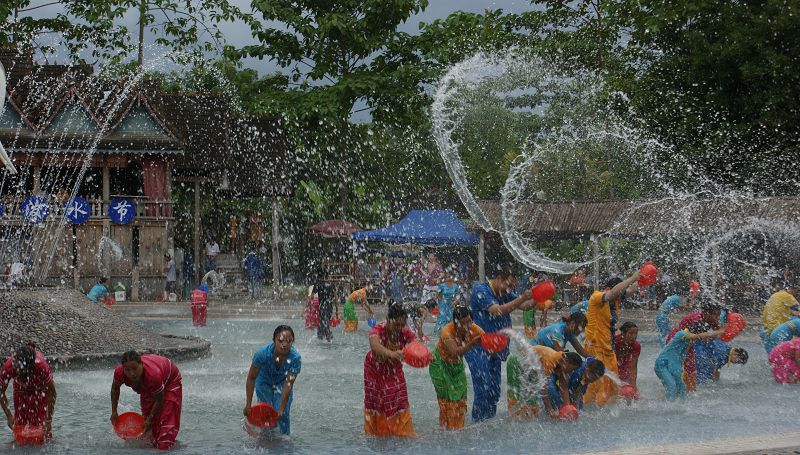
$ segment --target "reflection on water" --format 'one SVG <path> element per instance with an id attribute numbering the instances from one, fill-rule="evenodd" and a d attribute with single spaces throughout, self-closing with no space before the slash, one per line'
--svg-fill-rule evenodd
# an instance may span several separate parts
<path id="1" fill-rule="evenodd" d="M 584 412 L 577 423 L 560 423 L 543 419 L 533 422 L 507 421 L 505 394 L 503 390 L 498 418 L 454 433 L 438 430 L 438 409 L 428 371 L 405 367 L 415 428 L 419 437 L 413 440 L 367 438 L 362 434 L 363 360 L 367 349 L 366 324 L 361 324 L 358 334 L 337 333 L 331 346 L 317 340 L 310 331 L 302 329 L 302 321 L 290 321 L 297 334 L 296 346 L 303 358 L 303 369 L 298 378 L 292 412 L 292 438 L 251 438 L 241 428 L 245 378 L 252 354 L 259 345 L 267 342 L 279 321 L 214 321 L 204 328 L 194 328 L 189 321 L 148 321 L 143 324 L 162 333 L 200 335 L 212 341 L 212 357 L 178 364 L 184 379 L 184 399 L 178 454 L 257 453 L 430 453 L 448 454 L 469 451 L 496 453 L 564 453 L 609 448 L 666 444 L 795 430 L 797 388 L 773 384 L 763 349 L 756 345 L 746 345 L 751 355 L 749 365 L 725 368 L 721 383 L 692 395 L 692 401 L 668 403 L 652 368 L 657 351 L 655 340 L 644 338 L 639 370 L 639 382 L 642 399 L 630 406 Z M 44 453 L 68 454 L 143 453 L 141 449 L 127 446 L 113 434 L 109 420 L 112 370 L 102 371 L 59 372 L 55 376 L 59 392 L 54 424 L 55 442 Z M 129 389 L 123 388 L 119 411 L 138 410 L 138 397 Z M 0 453 L 12 450 L 10 430 L 5 432 L 0 441 Z"/>

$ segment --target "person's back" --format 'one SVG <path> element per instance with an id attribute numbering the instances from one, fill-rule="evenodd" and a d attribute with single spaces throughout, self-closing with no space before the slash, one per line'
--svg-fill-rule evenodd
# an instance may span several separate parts
<path id="1" fill-rule="evenodd" d="M 256 255 L 251 252 L 246 255 L 244 260 L 244 264 L 246 273 L 249 278 L 252 278 L 256 276 Z"/>
<path id="2" fill-rule="evenodd" d="M 768 354 L 773 348 L 782 342 L 787 341 L 800 336 L 800 318 L 794 316 L 788 321 L 776 327 L 770 334 L 768 339 L 765 343 L 765 348 Z"/>
<path id="3" fill-rule="evenodd" d="M 786 290 L 781 290 L 771 295 L 763 309 L 762 316 L 762 324 L 767 336 L 779 325 L 789 320 L 793 314 L 797 312 L 798 308 L 798 301 L 791 293 Z"/>
<path id="4" fill-rule="evenodd" d="M 98 302 L 101 298 L 109 292 L 107 288 L 103 283 L 99 282 L 94 285 L 87 294 L 86 294 L 88 298 L 94 302 Z"/>
<path id="5" fill-rule="evenodd" d="M 616 307 L 616 302 L 608 302 L 604 301 L 604 292 L 600 291 L 595 291 L 590 297 L 586 315 L 588 320 L 585 331 L 586 347 L 592 349 L 598 349 L 607 352 L 612 352 L 612 324 L 615 320 L 616 316 L 616 311 L 612 311 L 612 306 Z"/>

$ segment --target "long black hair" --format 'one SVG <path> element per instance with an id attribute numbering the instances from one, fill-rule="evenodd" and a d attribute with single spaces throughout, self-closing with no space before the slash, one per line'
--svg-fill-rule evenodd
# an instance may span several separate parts
<path id="1" fill-rule="evenodd" d="M 585 327 L 588 322 L 588 320 L 585 314 L 581 312 L 571 313 L 569 316 L 562 317 L 562 321 L 568 324 L 574 322 L 576 325 Z"/>
<path id="2" fill-rule="evenodd" d="M 623 323 L 619 330 L 623 333 L 626 333 L 627 331 L 638 327 L 634 322 L 630 321 L 625 321 L 627 322 Z"/>
<path id="3" fill-rule="evenodd" d="M 121 364 L 124 364 L 130 361 L 136 361 L 137 363 L 141 363 L 141 356 L 137 351 L 133 350 L 123 353 L 123 354 L 120 361 Z"/>
<path id="4" fill-rule="evenodd" d="M 407 313 L 400 304 L 394 303 L 389 305 L 387 316 L 387 320 L 394 320 L 399 318 L 403 318 L 407 317 Z"/>
<path id="5" fill-rule="evenodd" d="M 13 364 L 17 373 L 23 376 L 30 376 L 34 368 L 36 357 L 36 352 L 34 347 L 30 344 L 18 347 L 15 352 Z"/>
<path id="6" fill-rule="evenodd" d="M 463 306 L 456 306 L 454 310 L 453 311 L 453 320 L 459 320 L 467 316 L 471 316 L 471 311 L 469 307 Z"/>

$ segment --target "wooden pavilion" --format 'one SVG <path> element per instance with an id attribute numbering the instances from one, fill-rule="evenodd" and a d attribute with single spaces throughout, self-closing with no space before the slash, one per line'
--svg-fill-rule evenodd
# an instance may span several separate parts
<path id="1" fill-rule="evenodd" d="M 123 80 L 109 80 L 94 76 L 90 66 L 35 65 L 31 55 L 20 55 L 14 50 L 0 50 L 0 60 L 8 71 L 7 101 L 0 119 L 0 138 L 19 172 L 16 176 L 5 174 L 0 185 L 3 213 L 0 219 L 0 259 L 6 265 L 17 262 L 26 264 L 33 280 L 41 284 L 70 283 L 77 288 L 87 288 L 102 275 L 110 276 L 112 284 L 123 283 L 133 300 L 161 294 L 164 281 L 164 254 L 172 251 L 175 220 L 172 207 L 172 185 L 190 183 L 195 189 L 193 244 L 196 274 L 200 271 L 202 236 L 199 203 L 204 187 L 217 186 L 226 179 L 247 184 L 250 191 L 270 198 L 290 192 L 290 181 L 283 173 L 288 144 L 275 119 L 250 119 L 235 115 L 226 97 L 216 94 L 167 94 L 154 83 Z M 88 221 L 74 224 L 64 221 L 65 205 L 74 195 L 85 199 L 90 207 Z M 21 206 L 33 195 L 48 206 L 49 214 L 44 220 L 32 220 Z M 121 222 L 113 217 L 112 201 L 129 200 L 136 209 L 131 221 Z"/>

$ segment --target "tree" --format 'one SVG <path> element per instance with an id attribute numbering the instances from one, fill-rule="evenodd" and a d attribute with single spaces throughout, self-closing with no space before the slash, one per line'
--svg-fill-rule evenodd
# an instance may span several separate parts
<path id="1" fill-rule="evenodd" d="M 130 10 L 138 11 L 138 38 L 135 42 L 137 53 L 137 66 L 142 67 L 145 41 L 144 33 L 147 28 L 156 36 L 156 43 L 181 52 L 192 51 L 196 54 L 222 47 L 222 35 L 217 26 L 220 22 L 237 19 L 248 20 L 249 16 L 242 13 L 227 0 L 11 0 L 0 5 L 0 17 L 3 21 L 0 46 L 28 47 L 32 46 L 44 51 L 53 50 L 39 41 L 41 36 L 53 33 L 60 34 L 60 44 L 65 45 L 73 57 L 77 57 L 87 49 L 93 57 L 114 62 L 121 62 L 133 48 L 127 28 L 117 23 Z M 36 16 L 38 9 L 57 5 L 63 9 L 53 17 L 40 18 Z"/>
<path id="2" fill-rule="evenodd" d="M 760 193 L 798 193 L 800 177 L 794 158 L 800 153 L 800 114 L 795 101 L 800 98 L 800 10 L 799 1 L 721 2 L 697 0 L 676 3 L 650 0 L 643 2 L 633 12 L 634 25 L 631 42 L 643 51 L 646 63 L 635 80 L 631 80 L 626 90 L 649 127 L 664 141 L 675 145 L 683 159 L 682 167 L 688 161 L 724 188 L 737 188 Z"/>
<path id="3" fill-rule="evenodd" d="M 422 90 L 416 78 L 407 74 L 415 69 L 405 66 L 403 61 L 389 51 L 402 46 L 408 36 L 397 31 L 397 26 L 427 5 L 427 0 L 399 0 L 388 5 L 382 0 L 346 0 L 333 2 L 277 0 L 256 0 L 251 4 L 260 17 L 251 22 L 253 36 L 260 43 L 229 52 L 236 58 L 246 56 L 271 59 L 280 65 L 287 85 L 284 90 L 270 90 L 259 95 L 255 108 L 262 112 L 282 115 L 288 119 L 287 125 L 296 125 L 298 147 L 309 154 L 309 160 L 341 177 L 338 181 L 341 215 L 346 216 L 350 189 L 357 174 L 358 156 L 355 151 L 360 137 L 351 124 L 351 116 L 362 111 L 380 111 L 384 115 L 399 105 L 387 106 L 385 100 L 398 98 L 387 94 L 405 93 L 411 99 Z M 278 23 L 270 27 L 265 23 Z"/>
<path id="4" fill-rule="evenodd" d="M 125 29 L 116 25 L 112 22 L 117 15 L 109 1 L 85 0 L 35 1 L 29 0 L 4 0 L 0 5 L 0 48 L 16 48 L 22 50 L 35 47 L 43 52 L 54 51 L 54 46 L 40 41 L 42 37 L 52 34 L 57 34 L 60 38 L 55 44 L 65 46 L 73 56 L 79 55 L 83 50 L 90 48 L 91 54 L 97 58 L 114 56 L 127 49 Z M 53 17 L 36 17 L 36 13 L 39 8 L 59 4 L 63 8 Z"/>

